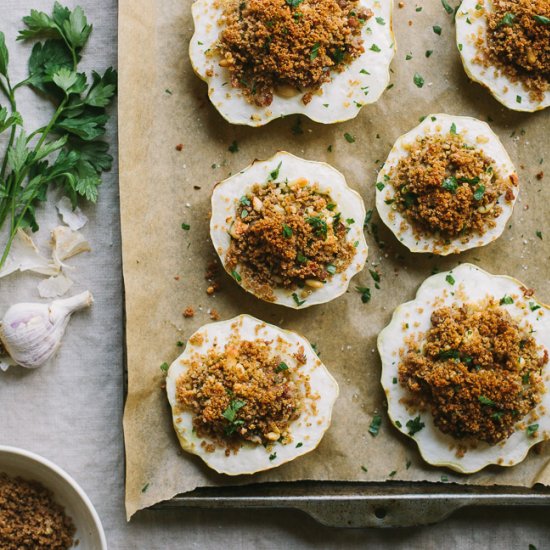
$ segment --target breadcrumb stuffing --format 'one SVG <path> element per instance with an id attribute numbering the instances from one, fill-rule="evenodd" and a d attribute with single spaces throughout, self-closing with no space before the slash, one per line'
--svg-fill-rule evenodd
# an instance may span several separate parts
<path id="1" fill-rule="evenodd" d="M 529 327 L 520 327 L 507 311 L 490 298 L 482 302 L 439 308 L 431 316 L 431 326 L 424 339 L 422 349 L 410 349 L 399 365 L 399 383 L 410 391 L 409 406 L 418 409 L 430 409 L 436 426 L 443 432 L 458 439 L 467 438 L 495 444 L 509 437 L 514 431 L 517 423 L 534 409 L 541 400 L 541 395 L 545 390 L 541 375 L 543 366 L 548 362 L 548 351 L 536 344 Z"/>
<path id="2" fill-rule="evenodd" d="M 270 342 L 261 340 L 249 341 L 234 341 L 225 346 L 222 352 L 212 350 L 206 355 L 188 362 L 188 369 L 177 381 L 176 396 L 179 404 L 183 410 L 191 410 L 194 414 L 193 425 L 198 436 L 206 438 L 214 443 L 208 443 L 212 452 L 217 445 L 226 449 L 226 454 L 239 449 L 245 441 L 269 446 L 278 441 L 285 444 L 292 440 L 289 429 L 290 423 L 300 416 L 303 405 L 303 397 L 295 370 L 300 361 L 296 358 L 296 365 L 287 364 L 270 351 Z M 304 384 L 307 392 L 310 384 L 305 380 Z"/>
<path id="3" fill-rule="evenodd" d="M 226 0 L 224 14 L 225 26 L 221 33 L 218 46 L 222 59 L 220 65 L 229 68 L 232 86 L 241 88 L 249 99 L 261 107 L 270 105 L 278 87 L 290 88 L 290 93 L 297 93 L 308 88 L 302 99 L 306 105 L 312 98 L 311 92 L 330 80 L 330 70 L 343 70 L 344 66 L 364 52 L 361 30 L 366 21 L 373 15 L 371 11 L 359 6 L 359 0 Z M 279 90 L 282 95 L 289 90 Z"/>
<path id="4" fill-rule="evenodd" d="M 320 287 L 336 273 L 344 271 L 350 264 L 356 252 L 354 245 L 347 240 L 348 226 L 355 220 L 342 220 L 337 206 L 329 196 L 321 193 L 316 184 L 312 184 L 303 177 L 293 182 L 269 183 L 265 185 L 254 184 L 251 192 L 240 199 L 236 213 L 236 218 L 230 232 L 232 238 L 225 266 L 231 271 L 239 267 L 241 276 L 258 296 L 270 301 L 275 299 L 273 289 L 277 287 L 289 288 L 304 287 L 313 290 Z"/>
<path id="5" fill-rule="evenodd" d="M 52 492 L 38 482 L 25 480 L 19 477 L 13 478 L 4 473 L 0 473 L 0 549 L 5 550 L 64 550 L 72 547 L 74 542 L 75 527 L 71 518 L 66 515 L 63 507 L 54 501 Z"/>
<path id="6" fill-rule="evenodd" d="M 482 150 L 465 144 L 463 138 L 457 134 L 449 133 L 445 136 L 437 134 L 421 137 L 408 147 L 408 155 L 400 159 L 388 176 L 395 190 L 395 208 L 406 217 L 417 234 L 424 232 L 437 233 L 444 239 L 462 237 L 463 242 L 468 242 L 474 235 L 482 235 L 490 228 L 495 227 L 495 220 L 503 210 L 495 203 L 502 194 L 506 202 L 514 201 L 513 182 L 503 180 L 494 168 L 494 161 L 485 155 Z"/>
<path id="7" fill-rule="evenodd" d="M 494 10 L 487 14 L 488 31 L 486 44 L 482 46 L 482 54 L 481 61 L 498 67 L 513 81 L 520 81 L 529 92 L 533 100 L 542 100 L 544 92 L 549 89 L 550 75 L 550 26 L 548 22 L 550 18 L 550 2 L 546 0 L 493 0 Z"/>

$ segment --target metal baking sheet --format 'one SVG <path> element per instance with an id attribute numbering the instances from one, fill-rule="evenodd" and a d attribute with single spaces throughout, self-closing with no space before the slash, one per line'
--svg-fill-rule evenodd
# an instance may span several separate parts
<path id="1" fill-rule="evenodd" d="M 463 486 L 455 484 L 405 483 L 391 481 L 382 483 L 356 483 L 306 482 L 261 484 L 242 487 L 201 488 L 152 507 L 157 510 L 185 507 L 216 509 L 292 509 L 304 512 L 323 525 L 342 528 L 354 528 L 375 527 L 379 528 L 408 527 L 431 524 L 441 521 L 462 508 L 472 507 L 519 506 L 550 506 L 550 489 L 542 486 L 529 490 L 515 487 L 493 487 Z"/>

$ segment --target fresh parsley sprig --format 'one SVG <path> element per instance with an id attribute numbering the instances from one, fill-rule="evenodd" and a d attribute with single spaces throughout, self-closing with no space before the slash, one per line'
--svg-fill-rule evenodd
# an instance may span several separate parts
<path id="1" fill-rule="evenodd" d="M 7 144 L 0 166 L 0 229 L 9 221 L 8 239 L 0 259 L 0 270 L 4 265 L 18 229 L 28 227 L 33 231 L 39 230 L 35 215 L 36 205 L 46 200 L 48 188 L 53 185 L 61 186 L 75 208 L 80 197 L 92 202 L 97 200 L 102 172 L 111 168 L 113 158 L 108 154 L 109 146 L 107 142 L 97 139 L 105 135 L 105 126 L 109 119 L 106 110 L 114 98 L 117 88 L 117 72 L 110 68 L 102 75 L 92 70 L 91 82 L 85 73 L 77 71 L 82 51 L 86 45 L 92 31 L 82 8 L 78 6 L 72 11 L 56 2 L 51 15 L 34 10 L 22 20 L 26 28 L 19 32 L 18 40 L 40 40 L 35 43 L 28 62 L 29 76 L 13 86 L 9 74 L 9 56 L 4 34 L 0 31 L 0 99 L 3 94 L 9 103 L 7 107 L 0 106 L 0 134 L 9 130 Z M 28 134 L 17 108 L 16 91 L 24 86 L 31 87 L 52 103 L 55 110 L 48 124 Z"/>

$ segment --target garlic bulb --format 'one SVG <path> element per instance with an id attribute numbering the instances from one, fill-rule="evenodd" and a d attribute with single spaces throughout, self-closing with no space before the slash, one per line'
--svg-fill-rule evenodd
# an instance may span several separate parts
<path id="1" fill-rule="evenodd" d="M 53 301 L 49 304 L 31 303 L 21 303 L 11 306 L 0 323 L 0 340 L 6 351 L 17 364 L 29 368 L 35 368 L 44 364 L 55 352 L 59 346 L 67 325 L 73 312 L 93 304 L 93 298 L 89 290 L 67 299 Z"/>

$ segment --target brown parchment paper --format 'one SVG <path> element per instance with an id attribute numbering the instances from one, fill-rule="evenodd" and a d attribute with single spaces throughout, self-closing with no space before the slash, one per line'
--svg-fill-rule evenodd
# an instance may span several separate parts
<path id="1" fill-rule="evenodd" d="M 549 113 L 523 114 L 508 111 L 464 75 L 455 44 L 452 19 L 436 0 L 416 3 L 406 0 L 404 9 L 395 6 L 394 26 L 398 48 L 392 67 L 392 86 L 377 104 L 363 108 L 355 120 L 331 126 L 316 125 L 302 116 L 299 128 L 296 116 L 276 121 L 260 129 L 231 126 L 209 104 L 206 85 L 193 74 L 188 57 L 188 44 L 193 31 L 189 0 L 120 0 L 119 47 L 120 87 L 120 185 L 126 312 L 128 391 L 124 421 L 127 466 L 126 503 L 128 518 L 138 510 L 199 486 L 299 480 L 441 480 L 442 473 L 452 482 L 484 485 L 499 484 L 530 486 L 537 482 L 550 484 L 550 445 L 541 445 L 521 464 L 510 469 L 490 467 L 475 475 L 463 476 L 423 464 L 414 442 L 395 431 L 385 415 L 379 378 L 380 364 L 375 347 L 377 333 L 388 323 L 394 307 L 413 298 L 420 283 L 435 269 L 450 269 L 459 262 L 470 261 L 492 272 L 511 275 L 536 288 L 539 300 L 550 302 L 550 228 L 548 224 L 548 175 L 539 180 L 535 176 L 547 167 Z M 208 235 L 209 199 L 215 182 L 246 166 L 254 158 L 266 159 L 279 149 L 334 165 L 363 196 L 368 210 L 373 208 L 376 173 L 396 138 L 416 125 L 420 117 L 437 111 L 489 120 L 517 165 L 522 189 L 509 227 L 495 244 L 445 259 L 424 255 L 412 255 L 387 231 L 375 213 L 372 220 L 379 230 L 379 243 L 369 233 L 369 266 L 377 265 L 381 275 L 381 289 L 375 290 L 367 268 L 353 280 L 349 293 L 331 303 L 297 312 L 266 304 L 245 293 L 223 273 L 221 279 L 223 289 L 214 297 L 207 296 L 204 273 L 214 254 Z M 294 329 L 318 345 L 322 359 L 339 382 L 341 394 L 334 411 L 333 424 L 316 452 L 267 473 L 230 479 L 213 473 L 197 458 L 181 451 L 173 430 L 159 364 L 173 361 L 182 350 L 175 345 L 209 320 L 208 309 L 215 308 L 223 320 L 245 312 L 272 323 Z M 368 426 L 377 411 L 384 415 L 378 437 L 368 435 Z M 370 286 L 373 293 L 371 303 L 363 305 L 354 286 Z M 424 77 L 425 85 L 420 90 L 412 81 L 416 71 Z M 197 314 L 189 320 L 181 315 L 186 306 L 193 306 Z M 240 151 L 233 154 L 227 148 L 236 139 Z M 343 136 L 346 131 L 357 139 L 350 145 Z M 441 37 L 433 32 L 432 25 L 442 26 Z M 182 221 L 191 225 L 189 232 L 181 229 Z M 424 52 L 434 50 L 428 59 Z"/>

